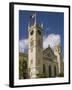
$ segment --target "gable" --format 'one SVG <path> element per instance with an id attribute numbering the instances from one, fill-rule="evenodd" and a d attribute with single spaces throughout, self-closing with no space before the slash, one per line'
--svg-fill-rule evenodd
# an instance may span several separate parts
<path id="1" fill-rule="evenodd" d="M 47 59 L 51 59 L 51 61 L 57 58 L 56 57 L 54 54 L 53 50 L 49 47 L 47 48 L 43 51 L 43 58 Z"/>

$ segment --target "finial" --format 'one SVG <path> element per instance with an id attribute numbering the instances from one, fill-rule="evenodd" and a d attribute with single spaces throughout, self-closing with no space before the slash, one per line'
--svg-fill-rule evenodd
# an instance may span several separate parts
<path id="1" fill-rule="evenodd" d="M 43 23 L 41 23 L 41 27 L 43 28 Z"/>
<path id="2" fill-rule="evenodd" d="M 35 27 L 36 25 L 36 12 L 34 13 L 35 19 Z"/>

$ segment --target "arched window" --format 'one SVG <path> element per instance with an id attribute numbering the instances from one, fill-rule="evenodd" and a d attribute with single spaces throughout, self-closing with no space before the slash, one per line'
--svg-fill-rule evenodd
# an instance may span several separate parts
<path id="1" fill-rule="evenodd" d="M 33 29 L 30 33 L 30 35 L 33 35 L 34 32 Z"/>
<path id="2" fill-rule="evenodd" d="M 51 71 L 52 73 L 51 66 L 50 64 L 48 68 L 49 68 L 49 77 L 51 77 L 51 73 L 52 75 Z"/>
<path id="3" fill-rule="evenodd" d="M 41 35 L 41 31 L 39 30 L 38 29 L 38 34 Z"/>
<path id="4" fill-rule="evenodd" d="M 45 68 L 45 64 L 43 64 L 43 73 L 47 72 L 46 71 Z"/>
<path id="5" fill-rule="evenodd" d="M 54 66 L 54 77 L 56 77 L 56 66 Z"/>

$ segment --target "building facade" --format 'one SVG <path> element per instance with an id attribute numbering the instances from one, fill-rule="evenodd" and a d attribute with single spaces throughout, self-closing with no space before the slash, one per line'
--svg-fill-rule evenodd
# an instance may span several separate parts
<path id="1" fill-rule="evenodd" d="M 33 16 L 35 16 L 35 20 L 33 24 L 31 26 L 29 23 L 28 28 L 29 35 L 28 39 L 29 43 L 28 41 L 29 46 L 28 53 L 28 72 L 29 78 L 37 78 L 41 76 L 41 77 L 45 76 L 46 77 L 55 77 L 64 72 L 63 67 L 64 67 L 63 65 L 63 61 L 61 55 L 61 49 L 60 45 L 57 45 L 54 50 L 54 52 L 50 47 L 49 45 L 44 51 L 43 48 L 43 24 L 40 25 L 36 23 L 36 14 Z"/>
<path id="2" fill-rule="evenodd" d="M 59 52 L 60 52 L 59 49 L 60 51 L 60 47 L 61 46 L 57 45 L 54 50 L 54 52 L 49 45 L 48 48 L 46 48 L 43 52 L 43 67 L 46 68 L 42 71 L 45 71 L 42 73 L 46 73 L 47 77 L 56 77 L 61 75 L 59 74 L 63 74 L 64 70 L 63 67 L 64 67 L 63 63 L 64 65 L 62 58 L 60 57 L 62 57 Z"/>
<path id="3" fill-rule="evenodd" d="M 19 75 L 20 73 L 19 77 L 20 79 L 35 78 L 40 78 L 44 77 L 42 78 L 49 77 L 55 77 L 64 76 L 64 64 L 63 59 L 61 54 L 62 54 L 61 50 L 61 46 L 59 45 L 55 46 L 54 51 L 50 46 L 49 44 L 48 47 L 45 49 L 43 49 L 43 24 L 37 24 L 36 19 L 36 14 L 35 14 L 31 17 L 35 18 L 34 22 L 31 26 L 29 21 L 28 30 L 28 54 L 26 55 L 20 54 L 19 59 L 20 59 L 19 62 Z"/>

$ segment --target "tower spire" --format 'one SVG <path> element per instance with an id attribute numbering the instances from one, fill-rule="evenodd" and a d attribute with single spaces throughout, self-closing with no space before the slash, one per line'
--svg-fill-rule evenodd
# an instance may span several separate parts
<path id="1" fill-rule="evenodd" d="M 43 23 L 41 23 L 41 27 L 43 30 Z"/>
<path id="2" fill-rule="evenodd" d="M 36 12 L 32 12 L 34 13 L 30 16 L 30 26 L 33 25 L 35 25 L 35 27 L 37 22 L 36 21 Z"/>
<path id="3" fill-rule="evenodd" d="M 35 27 L 36 25 L 36 12 L 34 13 L 35 15 Z"/>

